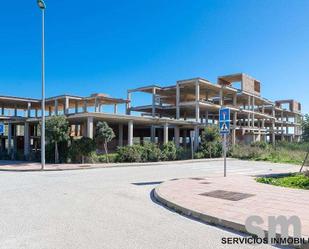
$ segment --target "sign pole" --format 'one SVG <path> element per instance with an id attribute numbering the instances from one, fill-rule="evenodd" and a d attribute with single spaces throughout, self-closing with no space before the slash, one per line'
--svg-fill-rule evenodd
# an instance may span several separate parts
<path id="1" fill-rule="evenodd" d="M 302 165 L 300 169 L 299 173 L 301 173 L 303 168 L 305 165 L 309 155 L 309 149 L 306 155 Z"/>
<path id="2" fill-rule="evenodd" d="M 226 158 L 227 150 L 227 135 L 229 134 L 230 130 L 230 109 L 228 108 L 221 108 L 219 111 L 219 122 L 220 134 L 223 135 L 222 147 L 223 151 L 224 170 L 224 177 L 226 177 L 227 173 L 227 162 Z"/>
<path id="3" fill-rule="evenodd" d="M 194 144 L 194 138 L 195 134 L 194 131 L 190 131 L 190 138 L 191 152 L 191 159 L 194 159 L 194 147 L 193 142 Z"/>
<path id="4" fill-rule="evenodd" d="M 224 159 L 224 177 L 226 177 L 226 133 L 224 133 L 223 147 Z"/>

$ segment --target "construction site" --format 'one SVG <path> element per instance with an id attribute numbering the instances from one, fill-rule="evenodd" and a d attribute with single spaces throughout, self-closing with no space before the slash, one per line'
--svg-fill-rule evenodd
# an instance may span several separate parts
<path id="1" fill-rule="evenodd" d="M 114 98 L 107 95 L 97 93 L 87 97 L 64 95 L 48 98 L 45 105 L 46 116 L 65 115 L 70 124 L 70 136 L 95 138 L 95 126 L 98 121 L 106 121 L 114 130 L 116 137 L 109 145 L 111 151 L 115 150 L 118 146 L 131 145 L 138 143 L 142 144 L 147 141 L 162 144 L 173 140 L 177 146 L 187 147 L 194 139 L 194 150 L 198 150 L 200 142 L 200 134 L 205 126 L 218 125 L 219 111 L 221 107 L 228 107 L 231 112 L 231 130 L 229 138 L 230 144 L 242 143 L 247 144 L 257 141 L 264 141 L 274 144 L 278 141 L 300 141 L 302 133 L 301 126 L 302 115 L 300 103 L 292 99 L 271 101 L 261 96 L 262 85 L 260 81 L 246 74 L 239 73 L 230 75 L 218 76 L 216 84 L 201 78 L 195 78 L 177 81 L 174 85 L 162 87 L 157 85 L 151 85 L 127 90 L 127 98 Z M 0 122 L 5 123 L 5 130 L 1 137 L 1 152 L 13 156 L 19 153 L 23 154 L 26 159 L 33 153 L 40 151 L 40 139 L 41 99 L 6 96 L 0 96 Z M 135 98 L 137 94 L 144 94 L 149 95 L 150 102 L 142 105 L 135 105 Z M 119 105 L 124 105 L 125 113 L 121 113 L 117 110 Z M 105 106 L 112 106 L 112 112 L 108 112 Z M 190 136 L 190 131 L 194 131 L 195 137 Z"/>

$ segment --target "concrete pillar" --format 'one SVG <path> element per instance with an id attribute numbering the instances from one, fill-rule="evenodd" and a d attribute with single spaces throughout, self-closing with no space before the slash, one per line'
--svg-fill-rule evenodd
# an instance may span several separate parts
<path id="1" fill-rule="evenodd" d="M 152 88 L 152 117 L 155 117 L 155 110 L 156 112 L 155 108 L 156 94 L 156 88 Z"/>
<path id="2" fill-rule="evenodd" d="M 84 100 L 83 103 L 83 112 L 87 112 L 87 100 Z"/>
<path id="3" fill-rule="evenodd" d="M 29 123 L 27 122 L 25 122 L 24 127 L 24 155 L 26 160 L 30 159 L 29 158 L 30 152 L 30 134 Z"/>
<path id="4" fill-rule="evenodd" d="M 224 105 L 224 101 L 223 98 L 224 100 L 223 93 L 223 87 L 222 85 L 219 93 L 219 105 L 222 107 Z"/>
<path id="5" fill-rule="evenodd" d="M 96 99 L 95 97 L 95 112 L 99 112 L 99 103 L 97 102 L 99 102 L 97 97 Z"/>
<path id="6" fill-rule="evenodd" d="M 31 102 L 28 102 L 27 105 L 27 118 L 30 118 L 31 116 Z"/>
<path id="7" fill-rule="evenodd" d="M 252 95 L 252 102 L 251 109 L 253 113 L 255 110 L 255 99 Z M 251 124 L 253 128 L 255 125 L 255 115 L 256 114 L 252 113 L 252 119 Z"/>
<path id="8" fill-rule="evenodd" d="M 52 109 L 50 105 L 48 108 L 48 116 L 51 116 L 52 114 Z M 37 116 L 37 108 L 36 110 L 36 118 Z"/>
<path id="9" fill-rule="evenodd" d="M 281 111 L 281 141 L 285 140 L 284 139 L 284 131 L 283 133 L 284 129 L 283 120 L 284 118 L 283 111 Z"/>
<path id="10" fill-rule="evenodd" d="M 237 94 L 236 92 L 233 96 L 233 106 L 237 106 Z"/>
<path id="11" fill-rule="evenodd" d="M 185 128 L 183 131 L 183 147 L 186 148 L 187 148 L 187 131 Z"/>
<path id="12" fill-rule="evenodd" d="M 236 143 L 236 135 L 237 119 L 237 112 L 234 112 L 233 117 L 233 122 L 232 137 L 232 144 L 235 145 Z"/>
<path id="13" fill-rule="evenodd" d="M 119 146 L 123 146 L 123 124 L 119 124 L 118 127 L 118 135 L 119 133 L 118 144 Z"/>
<path id="14" fill-rule="evenodd" d="M 12 149 L 12 124 L 10 123 L 8 123 L 8 155 L 11 155 Z"/>
<path id="15" fill-rule="evenodd" d="M 155 132 L 156 134 L 156 130 L 154 125 L 152 125 L 151 128 L 151 142 L 155 143 L 155 138 L 156 136 Z"/>
<path id="16" fill-rule="evenodd" d="M 164 125 L 164 129 L 163 142 L 164 144 L 168 143 L 168 123 L 165 123 Z"/>
<path id="17" fill-rule="evenodd" d="M 16 117 L 18 115 L 16 106 L 14 109 L 14 116 Z"/>
<path id="18" fill-rule="evenodd" d="M 210 111 L 206 110 L 205 115 L 205 124 L 208 125 L 209 123 L 209 112 Z"/>
<path id="19" fill-rule="evenodd" d="M 180 101 L 180 87 L 178 83 L 176 85 L 176 119 L 179 119 L 180 117 L 180 105 L 179 107 Z"/>
<path id="20" fill-rule="evenodd" d="M 17 152 L 17 124 L 14 124 L 13 135 L 13 154 L 12 156 L 14 157 L 12 157 L 14 160 Z"/>
<path id="21" fill-rule="evenodd" d="M 176 147 L 178 148 L 179 146 L 180 141 L 179 140 L 180 133 L 179 126 L 175 126 L 174 131 L 174 138 Z"/>
<path id="22" fill-rule="evenodd" d="M 297 137 L 296 137 L 298 134 L 298 128 L 296 124 L 298 123 L 298 122 L 297 118 L 298 120 L 297 114 L 295 114 L 294 119 L 294 127 L 293 138 L 296 143 L 297 139 L 296 141 Z"/>
<path id="23" fill-rule="evenodd" d="M 194 142 L 194 151 L 197 151 L 199 147 L 199 127 L 196 125 L 194 128 L 195 133 Z"/>
<path id="24" fill-rule="evenodd" d="M 199 106 L 200 92 L 200 88 L 198 80 L 195 83 L 195 110 L 196 122 L 199 122 L 200 120 L 200 110 Z"/>
<path id="25" fill-rule="evenodd" d="M 262 118 L 261 128 L 264 129 L 265 129 L 265 118 Z M 265 107 L 263 103 L 262 108 L 262 112 L 264 115 L 265 111 Z M 265 137 L 266 139 L 266 136 Z"/>
<path id="26" fill-rule="evenodd" d="M 133 145 L 133 135 L 134 137 L 133 130 L 133 120 L 130 120 L 128 123 L 128 145 L 131 146 Z"/>
<path id="27" fill-rule="evenodd" d="M 127 101 L 128 101 L 126 105 L 126 114 L 129 115 L 131 114 L 131 109 L 130 111 L 131 107 L 131 92 L 128 91 L 127 94 Z"/>
<path id="28" fill-rule="evenodd" d="M 114 114 L 117 114 L 118 112 L 118 105 L 116 104 L 114 104 Z"/>
<path id="29" fill-rule="evenodd" d="M 83 137 L 87 137 L 87 122 L 88 121 L 82 123 L 82 135 Z"/>
<path id="30" fill-rule="evenodd" d="M 54 105 L 55 114 L 57 117 L 58 113 L 58 101 L 56 98 Z"/>
<path id="31" fill-rule="evenodd" d="M 275 145 L 275 121 L 273 118 L 272 123 L 272 129 L 271 133 L 272 139 L 272 144 Z"/>
<path id="32" fill-rule="evenodd" d="M 67 115 L 69 114 L 69 98 L 67 97 L 65 98 L 64 109 L 64 114 Z"/>
<path id="33" fill-rule="evenodd" d="M 5 110 L 4 106 L 2 106 L 1 111 L 1 115 L 4 116 Z"/>
<path id="34" fill-rule="evenodd" d="M 75 103 L 75 114 L 79 113 L 78 112 L 78 100 L 76 100 Z"/>
<path id="35" fill-rule="evenodd" d="M 272 144 L 275 145 L 275 107 L 273 104 L 272 109 L 272 115 L 274 119 L 272 121 L 272 135 L 271 133 L 272 139 Z"/>
<path id="36" fill-rule="evenodd" d="M 248 122 L 248 124 L 247 124 L 249 128 L 251 125 L 251 115 L 252 114 L 248 113 L 248 118 L 247 116 Z M 251 107 L 251 96 L 248 96 L 248 111 L 250 111 Z"/>
<path id="37" fill-rule="evenodd" d="M 93 121 L 93 117 L 87 117 L 87 137 L 93 139 L 93 126 L 94 122 Z"/>

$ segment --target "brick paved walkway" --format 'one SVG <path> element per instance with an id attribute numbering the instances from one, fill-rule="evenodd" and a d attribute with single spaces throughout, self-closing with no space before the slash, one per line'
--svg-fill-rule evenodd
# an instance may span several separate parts
<path id="1" fill-rule="evenodd" d="M 229 227 L 243 232 L 245 221 L 249 215 L 258 215 L 262 217 L 265 223 L 261 226 L 266 232 L 268 225 L 267 217 L 283 215 L 288 217 L 296 215 L 301 219 L 302 225 L 302 234 L 307 238 L 309 234 L 309 214 L 308 210 L 309 202 L 309 190 L 299 190 L 273 186 L 256 182 L 253 177 L 243 176 L 233 176 L 225 178 L 221 177 L 207 178 L 202 178 L 178 179 L 165 182 L 158 186 L 155 190 L 155 197 L 161 202 L 177 210 L 202 220 Z M 230 191 L 240 193 L 231 195 L 222 191 Z M 226 199 L 217 198 L 221 196 Z"/>

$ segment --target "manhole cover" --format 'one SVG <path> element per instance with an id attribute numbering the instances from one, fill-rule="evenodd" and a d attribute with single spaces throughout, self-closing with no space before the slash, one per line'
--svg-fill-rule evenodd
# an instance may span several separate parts
<path id="1" fill-rule="evenodd" d="M 221 199 L 223 199 L 233 201 L 237 201 L 248 198 L 254 196 L 253 194 L 242 193 L 238 192 L 227 191 L 221 190 L 216 190 L 214 191 L 206 192 L 199 195 L 210 197 Z"/>
<path id="2" fill-rule="evenodd" d="M 210 182 L 200 182 L 200 184 L 210 184 Z"/>

